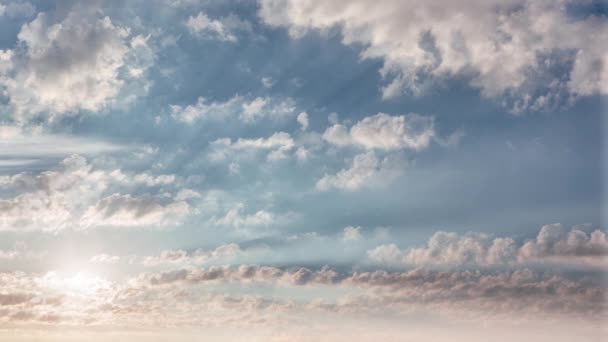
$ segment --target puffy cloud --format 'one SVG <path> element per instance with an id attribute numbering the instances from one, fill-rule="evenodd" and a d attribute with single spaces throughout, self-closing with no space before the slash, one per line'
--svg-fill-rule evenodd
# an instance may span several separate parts
<path id="1" fill-rule="evenodd" d="M 227 211 L 224 217 L 219 218 L 214 221 L 217 224 L 238 228 L 256 226 L 268 226 L 273 223 L 275 219 L 275 215 L 267 211 L 263 210 L 259 210 L 252 214 L 248 215 L 244 215 L 241 213 L 243 209 L 243 205 L 241 205 Z"/>
<path id="2" fill-rule="evenodd" d="M 444 266 L 467 265 L 478 265 L 482 266 L 528 264 L 543 262 L 555 262 L 565 264 L 595 266 L 602 266 L 608 254 L 608 243 L 605 232 L 596 230 L 589 234 L 576 226 L 566 233 L 560 224 L 543 226 L 534 240 L 519 245 L 511 238 L 492 238 L 483 234 L 470 234 L 462 236 L 455 233 L 437 232 L 431 237 L 425 247 L 402 250 L 394 244 L 381 245 L 367 252 L 368 258 L 377 263 L 393 265 L 433 265 Z"/>
<path id="3" fill-rule="evenodd" d="M 360 240 L 362 237 L 361 231 L 361 227 L 357 227 L 349 226 L 344 228 L 343 233 L 343 239 L 346 240 Z"/>
<path id="4" fill-rule="evenodd" d="M 365 118 L 355 124 L 349 129 L 341 124 L 336 124 L 328 128 L 323 134 L 323 138 L 330 143 L 339 146 L 355 146 L 366 149 L 392 150 L 405 149 L 410 149 L 419 150 L 427 148 L 435 135 L 434 126 L 434 121 L 432 117 L 425 117 L 415 114 L 393 116 L 383 113 L 379 113 Z"/>
<path id="5" fill-rule="evenodd" d="M 309 30 L 328 30 L 336 26 L 341 30 L 343 43 L 349 45 L 363 44 L 362 58 L 382 58 L 385 64 L 379 73 L 389 82 L 382 89 L 383 98 L 392 98 L 404 92 L 416 95 L 422 93 L 434 80 L 467 75 L 472 86 L 480 89 L 483 95 L 490 97 L 504 96 L 513 98 L 513 107 L 517 110 L 545 108 L 568 101 L 569 94 L 577 95 L 604 94 L 608 93 L 608 56 L 601 47 L 608 44 L 608 23 L 604 17 L 595 15 L 582 18 L 571 18 L 568 13 L 568 7 L 573 1 L 541 1 L 521 0 L 499 1 L 453 1 L 448 4 L 439 0 L 428 1 L 423 4 L 412 1 L 391 1 L 379 7 L 374 1 L 360 0 L 341 5 L 316 0 L 304 2 L 289 0 L 262 0 L 258 15 L 269 25 L 288 28 L 291 35 L 297 38 Z"/>
<path id="6" fill-rule="evenodd" d="M 196 104 L 184 106 L 176 105 L 171 105 L 170 108 L 172 117 L 180 121 L 187 123 L 192 123 L 198 120 L 208 119 L 219 120 L 235 117 L 247 124 L 252 124 L 262 119 L 280 120 L 294 115 L 295 108 L 295 104 L 293 100 L 289 98 L 282 100 L 277 100 L 267 97 L 257 97 L 253 99 L 247 99 L 237 95 L 223 102 L 213 101 L 209 101 L 203 97 L 199 97 Z"/>
<path id="7" fill-rule="evenodd" d="M 608 240 L 604 231 L 598 230 L 588 233 L 579 227 L 574 227 L 567 233 L 561 224 L 550 224 L 542 227 L 535 240 L 526 242 L 520 249 L 519 256 L 520 260 L 549 259 L 562 259 L 562 261 L 572 261 L 583 260 L 602 262 L 608 257 Z"/>
<path id="8" fill-rule="evenodd" d="M 140 36 L 130 37 L 129 28 L 114 25 L 109 17 L 100 15 L 100 11 L 80 7 L 71 11 L 62 19 L 57 21 L 54 16 L 40 12 L 35 19 L 22 27 L 18 35 L 19 48 L 12 50 L 11 68 L 0 76 L 0 81 L 14 109 L 16 121 L 26 121 L 40 114 L 47 115 L 52 119 L 67 113 L 74 113 L 81 110 L 99 111 L 117 99 L 120 91 L 128 83 L 142 77 L 143 72 L 150 64 L 149 58 L 135 58 L 151 52 Z"/>
<path id="9" fill-rule="evenodd" d="M 300 112 L 297 117 L 297 121 L 300 125 L 302 130 L 307 130 L 309 123 L 308 114 L 305 112 Z"/>
<path id="10" fill-rule="evenodd" d="M 358 190 L 363 187 L 375 184 L 389 182 L 399 174 L 399 169 L 403 166 L 401 161 L 386 157 L 381 160 L 377 157 L 373 151 L 371 151 L 357 155 L 353 159 L 350 168 L 340 170 L 334 175 L 325 175 L 315 183 L 318 191 L 326 191 L 333 188 L 350 191 Z"/>
<path id="11" fill-rule="evenodd" d="M 167 224 L 177 222 L 177 218 L 189 213 L 190 209 L 187 199 L 161 195 L 144 194 L 135 196 L 110 192 L 118 187 L 123 191 L 141 184 L 148 186 L 166 184 L 173 177 L 159 176 L 151 176 L 147 174 L 125 174 L 119 169 L 108 171 L 93 168 L 82 156 L 72 155 L 64 160 L 53 169 L 36 174 L 28 172 L 19 173 L 9 176 L 0 176 L 0 188 L 5 189 L 9 197 L 0 198 L 0 230 L 33 230 L 54 232 L 68 228 L 94 227 L 100 225 L 123 226 Z"/>
<path id="12" fill-rule="evenodd" d="M 192 34 L 203 38 L 224 41 L 237 42 L 237 35 L 239 31 L 247 31 L 251 30 L 251 26 L 248 21 L 244 21 L 232 14 L 224 18 L 214 19 L 209 18 L 205 12 L 200 12 L 195 16 L 190 16 L 186 23 L 186 25 Z"/>
<path id="13" fill-rule="evenodd" d="M 94 226 L 128 227 L 139 226 L 158 226 L 178 223 L 180 218 L 186 215 L 190 212 L 191 208 L 187 202 L 181 201 L 174 201 L 159 197 L 150 196 L 136 197 L 116 193 L 102 199 L 94 205 L 88 208 L 84 213 L 79 222 L 80 228 L 85 229 Z"/>

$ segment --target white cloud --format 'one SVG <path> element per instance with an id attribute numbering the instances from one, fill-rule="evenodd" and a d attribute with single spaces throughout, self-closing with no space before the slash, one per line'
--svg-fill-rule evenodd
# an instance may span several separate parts
<path id="1" fill-rule="evenodd" d="M 297 117 L 297 121 L 300 125 L 302 130 L 307 130 L 309 123 L 308 114 L 305 112 L 300 112 Z"/>
<path id="2" fill-rule="evenodd" d="M 361 227 L 357 227 L 349 226 L 344 228 L 343 233 L 343 239 L 346 240 L 352 240 L 350 241 L 356 240 L 360 240 L 362 237 L 361 231 Z"/>
<path id="3" fill-rule="evenodd" d="M 287 158 L 287 153 L 291 151 L 295 146 L 295 142 L 288 133 L 282 132 L 277 132 L 266 138 L 249 139 L 239 138 L 234 142 L 229 138 L 223 138 L 212 142 L 212 151 L 209 157 L 213 160 L 224 160 L 230 153 L 228 152 L 239 150 L 269 150 L 268 159 L 275 160 Z"/>
<path id="4" fill-rule="evenodd" d="M 142 77 L 143 72 L 150 64 L 149 58 L 135 58 L 143 53 L 150 54 L 150 49 L 143 44 L 135 44 L 142 39 L 129 40 L 129 28 L 116 26 L 109 17 L 100 15 L 98 10 L 81 8 L 68 13 L 62 20 L 56 21 L 52 15 L 41 13 L 31 22 L 23 25 L 18 35 L 19 48 L 12 51 L 12 64 L 10 69 L 0 76 L 0 82 L 5 88 L 17 121 L 26 121 L 38 115 L 47 115 L 52 119 L 68 113 L 74 113 L 81 110 L 99 111 L 118 99 L 120 90 L 128 83 Z M 137 68 L 141 72 L 133 73 Z M 147 64 L 140 64 L 143 60 Z"/>
<path id="5" fill-rule="evenodd" d="M 573 227 L 570 231 L 566 231 L 561 224 L 550 224 L 542 227 L 535 240 L 526 242 L 519 250 L 519 256 L 520 260 L 541 260 L 545 259 L 565 262 L 570 261 L 574 262 L 581 261 L 583 262 L 588 261 L 602 263 L 608 255 L 608 240 L 605 232 L 600 230 L 596 230 L 590 233 L 578 227 Z"/>
<path id="6" fill-rule="evenodd" d="M 192 34 L 208 39 L 216 39 L 222 41 L 236 42 L 238 40 L 237 35 L 239 31 L 248 31 L 252 29 L 249 23 L 240 19 L 232 14 L 226 17 L 218 19 L 210 19 L 205 12 L 199 12 L 197 16 L 192 16 L 187 20 L 186 25 Z"/>
<path id="7" fill-rule="evenodd" d="M 14 2 L 10 2 L 6 4 L 0 3 L 0 16 L 5 15 L 12 18 L 17 17 L 30 17 L 35 14 L 35 6 L 29 2 L 25 1 L 18 1 Z"/>
<path id="8" fill-rule="evenodd" d="M 316 186 L 317 190 L 322 191 L 326 191 L 333 188 L 350 191 L 357 190 L 365 186 L 369 186 L 375 184 L 382 184 L 389 182 L 399 174 L 400 169 L 403 165 L 401 161 L 386 157 L 382 160 L 378 159 L 373 151 L 371 151 L 357 155 L 353 159 L 350 168 L 340 170 L 334 175 L 325 175 L 317 181 Z"/>
<path id="9" fill-rule="evenodd" d="M 166 185 L 175 182 L 175 175 L 161 175 L 155 176 L 145 173 L 135 175 L 133 181 L 143 183 L 149 186 Z"/>
<path id="10" fill-rule="evenodd" d="M 177 224 L 181 218 L 189 213 L 191 209 L 190 205 L 184 201 L 168 201 L 164 198 L 151 196 L 134 197 L 130 195 L 113 194 L 102 199 L 85 211 L 79 222 L 79 229 L 85 229 L 98 226 L 124 227 L 159 226 Z"/>
<path id="11" fill-rule="evenodd" d="M 237 95 L 224 102 L 218 101 L 209 101 L 203 97 L 199 97 L 196 104 L 187 106 L 171 105 L 170 108 L 172 117 L 180 121 L 187 123 L 192 123 L 198 120 L 208 119 L 217 120 L 222 120 L 230 118 L 238 118 L 246 124 L 252 124 L 262 119 L 267 119 L 279 121 L 294 115 L 295 108 L 295 104 L 293 100 L 289 98 L 281 100 L 277 100 L 267 97 L 258 97 L 250 100 Z"/>
<path id="12" fill-rule="evenodd" d="M 272 224 L 275 220 L 275 216 L 271 213 L 267 211 L 263 210 L 259 210 L 254 213 L 247 215 L 242 214 L 243 206 L 239 205 L 227 211 L 224 216 L 214 221 L 216 224 L 228 226 L 236 228 L 263 226 L 267 227 Z"/>
<path id="13" fill-rule="evenodd" d="M 567 233 L 560 224 L 544 225 L 535 239 L 527 242 L 522 245 L 517 245 L 513 239 L 505 237 L 491 239 L 488 235 L 480 234 L 472 234 L 462 235 L 446 232 L 436 232 L 429 240 L 426 246 L 407 250 L 401 250 L 394 244 L 382 245 L 368 251 L 368 258 L 377 263 L 393 265 L 479 265 L 483 266 L 546 263 L 555 263 L 575 265 L 601 266 L 608 255 L 608 242 L 605 232 L 598 230 L 588 233 L 578 227 L 574 227 Z"/>
<path id="14" fill-rule="evenodd" d="M 608 57 L 603 46 L 608 45 L 608 23 L 601 15 L 578 18 L 568 17 L 568 6 L 575 1 L 543 1 L 521 0 L 497 1 L 476 0 L 451 1 L 433 0 L 422 3 L 411 1 L 390 1 L 380 6 L 371 0 L 359 0 L 339 5 L 328 1 L 261 0 L 259 15 L 268 25 L 288 28 L 292 37 L 298 37 L 310 30 L 326 31 L 334 27 L 340 27 L 343 43 L 349 45 L 363 45 L 362 59 L 381 58 L 385 61 L 380 73 L 388 83 L 382 87 L 383 98 L 391 98 L 403 93 L 420 94 L 436 79 L 467 76 L 472 86 L 479 88 L 484 96 L 509 98 L 514 110 L 540 109 L 569 101 L 569 93 L 575 95 L 608 94 Z M 556 63 L 558 68 L 546 67 Z"/>
<path id="15" fill-rule="evenodd" d="M 392 116 L 382 113 L 364 118 L 349 128 L 341 124 L 335 124 L 329 127 L 323 134 L 323 138 L 330 143 L 339 146 L 355 146 L 367 149 L 391 150 L 404 149 L 411 149 L 418 150 L 427 148 L 435 135 L 434 126 L 434 121 L 432 117 L 424 117 L 416 114 L 412 114 L 397 116 Z"/>
<path id="16" fill-rule="evenodd" d="M 240 116 L 243 121 L 247 123 L 251 123 L 266 117 L 277 120 L 285 118 L 294 115 L 295 107 L 293 100 L 289 99 L 289 98 L 283 101 L 272 103 L 273 101 L 269 98 L 264 98 L 258 97 L 248 103 L 243 103 L 243 110 Z"/>
<path id="17" fill-rule="evenodd" d="M 55 232 L 68 228 L 80 229 L 101 226 L 131 226 L 173 224 L 190 211 L 190 206 L 184 196 L 172 198 L 170 194 L 156 194 L 147 192 L 141 195 L 118 194 L 113 191 L 128 191 L 134 187 L 149 186 L 160 184 L 170 184 L 171 176 L 163 175 L 155 177 L 145 174 L 125 174 L 119 169 L 107 171 L 93 168 L 82 156 L 74 155 L 64 159 L 56 168 L 38 173 L 23 172 L 8 176 L 0 176 L 0 187 L 8 197 L 0 198 L 0 230 L 44 231 Z"/>

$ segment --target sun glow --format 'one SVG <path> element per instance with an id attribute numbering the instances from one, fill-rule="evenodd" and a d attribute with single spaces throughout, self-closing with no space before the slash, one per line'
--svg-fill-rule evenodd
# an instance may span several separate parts
<path id="1" fill-rule="evenodd" d="M 88 271 L 84 270 L 76 273 L 66 275 L 55 271 L 48 272 L 41 280 L 43 284 L 57 291 L 70 295 L 74 295 L 87 296 L 95 294 L 99 290 L 110 287 L 110 282 Z"/>

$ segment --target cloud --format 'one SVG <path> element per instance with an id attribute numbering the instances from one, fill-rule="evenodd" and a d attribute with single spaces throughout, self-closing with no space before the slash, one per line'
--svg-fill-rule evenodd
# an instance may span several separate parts
<path id="1" fill-rule="evenodd" d="M 19 252 L 15 250 L 1 250 L 0 248 L 0 260 L 12 260 L 19 256 Z"/>
<path id="2" fill-rule="evenodd" d="M 37 129 L 26 130 L 21 127 L 13 125 L 4 125 L 0 124 L 0 137 L 3 143 L 0 147 L 0 153 L 3 157 L 13 159 L 38 158 L 63 157 L 74 154 L 94 154 L 117 151 L 125 149 L 126 147 L 110 143 L 105 141 L 66 135 L 49 134 Z"/>
<path id="3" fill-rule="evenodd" d="M 186 23 L 186 25 L 192 34 L 202 38 L 223 41 L 235 42 L 238 40 L 237 35 L 239 31 L 250 31 L 251 27 L 250 23 L 242 20 L 232 14 L 224 18 L 214 19 L 209 18 L 205 12 L 199 12 L 197 16 L 190 16 Z"/>
<path id="4" fill-rule="evenodd" d="M 608 242 L 605 232 L 598 230 L 588 233 L 578 227 L 574 227 L 567 233 L 560 224 L 544 225 L 535 239 L 519 245 L 511 238 L 492 238 L 484 234 L 475 234 L 459 235 L 455 233 L 443 232 L 436 232 L 429 240 L 425 247 L 402 250 L 394 244 L 381 245 L 367 252 L 368 258 L 377 263 L 389 265 L 419 265 L 456 266 L 461 265 L 476 266 L 511 266 L 519 264 L 528 265 L 536 263 L 556 263 L 564 265 L 602 266 L 608 254 Z"/>
<path id="5" fill-rule="evenodd" d="M 261 80 L 262 85 L 266 88 L 271 88 L 275 83 L 275 81 L 270 77 L 262 77 Z"/>
<path id="6" fill-rule="evenodd" d="M 100 225 L 111 226 L 130 226 L 172 224 L 178 221 L 178 217 L 188 214 L 191 208 L 184 196 L 178 199 L 166 193 L 158 194 L 149 191 L 140 195 L 122 194 L 114 192 L 118 190 L 125 191 L 143 186 L 154 186 L 172 184 L 174 177 L 167 175 L 152 176 L 147 174 L 125 174 L 120 169 L 108 170 L 95 169 L 84 157 L 76 155 L 65 158 L 56 168 L 38 173 L 23 172 L 8 176 L 0 176 L 0 186 L 10 197 L 0 198 L 0 230 L 46 231 L 55 232 L 69 228 L 95 227 Z"/>
<path id="7" fill-rule="evenodd" d="M 261 226 L 268 226 L 272 224 L 275 220 L 275 216 L 271 213 L 264 210 L 259 210 L 252 214 L 248 215 L 244 215 L 240 212 L 242 212 L 243 206 L 241 205 L 227 211 L 224 217 L 219 218 L 214 221 L 216 224 L 228 226 L 236 228 L 250 227 Z"/>
<path id="8" fill-rule="evenodd" d="M 574 1 L 533 1 L 529 0 L 493 1 L 452 1 L 447 5 L 441 0 L 428 1 L 423 4 L 410 1 L 392 1 L 380 7 L 374 1 L 360 0 L 341 6 L 323 1 L 260 0 L 259 16 L 271 27 L 287 27 L 291 36 L 299 37 L 310 30 L 327 31 L 335 27 L 340 28 L 343 43 L 347 45 L 363 45 L 361 57 L 366 59 L 383 58 L 384 64 L 379 73 L 389 83 L 382 85 L 382 96 L 387 99 L 406 93 L 417 95 L 422 93 L 437 80 L 466 76 L 472 86 L 480 89 L 482 94 L 487 97 L 511 100 L 513 107 L 520 111 L 551 107 L 568 101 L 569 95 L 608 94 L 608 61 L 604 50 L 600 46 L 608 45 L 608 22 L 600 14 L 581 18 L 571 18 L 568 13 L 568 7 Z"/>
<path id="9" fill-rule="evenodd" d="M 490 272 L 468 271 L 448 271 L 444 272 L 420 269 L 403 272 L 391 272 L 381 271 L 340 273 L 328 268 L 316 270 L 300 267 L 285 269 L 270 266 L 242 265 L 237 267 L 219 266 L 196 269 L 184 269 L 165 272 L 142 274 L 133 282 L 139 287 L 145 288 L 149 286 L 158 287 L 186 286 L 227 283 L 240 284 L 261 283 L 279 287 L 335 287 L 344 290 L 358 289 L 361 294 L 346 296 L 337 301 L 337 307 L 346 310 L 363 312 L 381 307 L 385 310 L 389 308 L 400 310 L 412 305 L 421 305 L 445 313 L 476 311 L 494 314 L 513 313 L 536 315 L 539 311 L 547 314 L 586 315 L 590 317 L 605 310 L 605 303 L 602 299 L 606 292 L 605 287 L 597 284 L 565 278 L 559 275 L 538 273 L 525 269 L 512 271 Z"/>
<path id="10" fill-rule="evenodd" d="M 253 99 L 247 99 L 236 95 L 224 102 L 210 101 L 202 97 L 199 97 L 196 104 L 187 106 L 173 105 L 170 106 L 171 114 L 173 118 L 182 122 L 191 124 L 199 120 L 209 119 L 214 120 L 222 120 L 230 118 L 237 118 L 246 124 L 252 124 L 264 119 L 274 120 L 278 121 L 294 115 L 295 108 L 295 104 L 293 100 L 289 98 L 282 100 L 276 100 L 269 97 L 257 97 Z"/>
<path id="11" fill-rule="evenodd" d="M 385 184 L 396 177 L 403 166 L 402 162 L 391 157 L 386 157 L 380 160 L 372 150 L 355 156 L 352 161 L 350 168 L 340 170 L 334 175 L 326 174 L 316 182 L 316 189 L 320 191 L 326 191 L 333 188 L 342 190 L 353 191 L 358 190 L 364 187 L 379 184 Z"/>
<path id="12" fill-rule="evenodd" d="M 434 121 L 432 117 L 425 117 L 415 114 L 393 116 L 383 113 L 378 114 L 364 118 L 349 128 L 341 124 L 335 124 L 327 129 L 323 135 L 323 139 L 334 145 L 341 146 L 354 146 L 369 150 L 374 149 L 389 151 L 391 150 L 406 149 L 420 150 L 428 147 L 432 139 L 435 135 L 434 126 Z"/>
<path id="13" fill-rule="evenodd" d="M 520 249 L 518 257 L 522 260 L 562 259 L 562 261 L 569 261 L 584 260 L 600 262 L 604 261 L 608 255 L 608 240 L 605 232 L 598 229 L 588 233 L 579 227 L 573 227 L 568 233 L 561 224 L 550 224 L 542 227 L 535 240 L 526 242 Z"/>
<path id="14" fill-rule="evenodd" d="M 21 272 L 0 272 L 0 285 L 3 290 L 0 299 L 0 319 L 15 317 L 15 321 L 43 322 L 49 325 L 68 325 L 76 327 L 89 327 L 92 323 L 119 324 L 130 326 L 164 328 L 179 324 L 183 327 L 204 327 L 210 324 L 231 327 L 243 323 L 248 329 L 253 325 L 268 327 L 274 323 L 285 328 L 285 319 L 322 316 L 324 323 L 353 314 L 366 320 L 382 314 L 384 324 L 392 318 L 401 323 L 405 317 L 417 317 L 422 313 L 435 313 L 425 318 L 441 316 L 453 323 L 455 319 L 478 323 L 481 315 L 487 325 L 495 319 L 540 319 L 573 318 L 595 324 L 601 323 L 602 314 L 606 309 L 606 286 L 584 277 L 567 277 L 563 275 L 527 270 L 481 272 L 477 271 L 439 271 L 420 269 L 401 272 L 373 271 L 351 271 L 339 272 L 327 267 L 316 269 L 298 266 L 286 268 L 262 265 L 214 266 L 200 268 L 188 266 L 180 269 L 143 273 L 129 279 L 112 281 L 87 273 L 66 274 L 55 272 L 36 274 Z M 164 257 L 170 263 L 192 253 L 165 253 Z M 296 300 L 281 295 L 295 290 L 303 295 Z M 251 292 L 261 288 L 262 292 Z"/>
<path id="15" fill-rule="evenodd" d="M 115 264 L 119 262 L 121 257 L 113 255 L 109 255 L 104 253 L 102 254 L 95 255 L 90 258 L 90 262 L 94 263 L 107 264 Z"/>
<path id="16" fill-rule="evenodd" d="M 109 17 L 101 15 L 98 10 L 79 8 L 70 11 L 62 20 L 55 20 L 55 16 L 40 12 L 32 22 L 23 25 L 18 35 L 18 48 L 12 50 L 11 67 L 0 76 L 0 81 L 14 109 L 14 119 L 20 122 L 25 122 L 39 115 L 47 116 L 51 119 L 83 110 L 97 112 L 108 106 L 112 101 L 116 101 L 122 88 L 128 83 L 142 77 L 143 71 L 150 65 L 138 63 L 142 61 L 150 63 L 148 58 L 135 58 L 134 55 L 149 54 L 150 50 L 140 37 L 130 37 L 130 30 L 126 27 L 116 26 Z"/>
<path id="17" fill-rule="evenodd" d="M 308 129 L 309 123 L 308 115 L 306 112 L 302 112 L 298 114 L 297 119 L 298 124 L 300 124 L 301 128 L 304 131 Z"/>
<path id="18" fill-rule="evenodd" d="M 189 252 L 182 250 L 167 250 L 163 251 L 157 256 L 148 256 L 143 259 L 143 266 L 152 267 L 166 265 L 177 265 L 181 266 L 190 265 L 199 265 L 215 261 L 230 259 L 239 255 L 243 252 L 238 244 L 230 243 L 231 244 L 222 245 L 212 250 L 207 250 L 197 249 L 191 252 Z"/>
<path id="19" fill-rule="evenodd" d="M 79 222 L 79 226 L 82 230 L 94 226 L 128 227 L 145 226 L 155 226 L 172 225 L 178 223 L 182 217 L 190 213 L 191 208 L 188 202 L 168 200 L 162 197 L 148 196 L 134 197 L 128 194 L 125 195 L 116 193 L 102 199 L 94 205 L 89 207 L 84 213 Z"/>
<path id="20" fill-rule="evenodd" d="M 350 241 L 359 240 L 362 238 L 361 230 L 361 227 L 357 227 L 349 226 L 344 228 L 343 233 L 343 239 L 346 240 L 352 240 Z"/>
<path id="21" fill-rule="evenodd" d="M 216 160 L 224 160 L 231 152 L 238 151 L 242 151 L 269 150 L 268 159 L 273 160 L 283 159 L 287 158 L 287 154 L 295 147 L 295 143 L 289 133 L 283 132 L 277 132 L 266 138 L 249 139 L 239 138 L 234 142 L 229 138 L 223 138 L 216 140 L 211 143 L 212 149 L 210 156 L 211 159 Z"/>
<path id="22" fill-rule="evenodd" d="M 0 16 L 6 15 L 11 18 L 20 17 L 30 17 L 35 14 L 36 10 L 34 5 L 29 2 L 25 1 L 19 1 L 17 2 L 9 2 L 8 4 L 4 4 L 0 3 Z"/>

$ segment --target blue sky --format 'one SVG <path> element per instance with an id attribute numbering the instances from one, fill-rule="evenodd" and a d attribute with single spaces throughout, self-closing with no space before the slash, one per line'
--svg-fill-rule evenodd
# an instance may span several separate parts
<path id="1" fill-rule="evenodd" d="M 101 339 L 110 333 L 124 340 L 193 340 L 200 335 L 221 341 L 251 336 L 264 340 L 420 339 L 444 339 L 428 326 L 450 326 L 458 340 L 537 338 L 553 341 L 573 337 L 557 328 L 567 321 L 573 335 L 584 331 L 589 342 L 600 337 L 599 319 L 605 314 L 604 263 L 608 248 L 603 222 L 605 102 L 608 91 L 608 9 L 603 1 L 437 1 L 335 2 L 274 0 L 248 1 L 160 1 L 28 2 L 0 1 L 0 331 L 0 339 L 31 341 L 63 340 L 52 332 L 55 326 L 70 327 L 74 339 Z M 520 335 L 503 333 L 518 324 L 518 317 L 530 317 Z M 536 336 L 538 327 L 556 329 L 555 335 Z M 482 330 L 473 329 L 478 313 L 487 321 Z M 535 298 L 516 295 L 532 288 Z M 413 331 L 400 330 L 405 321 Z"/>

